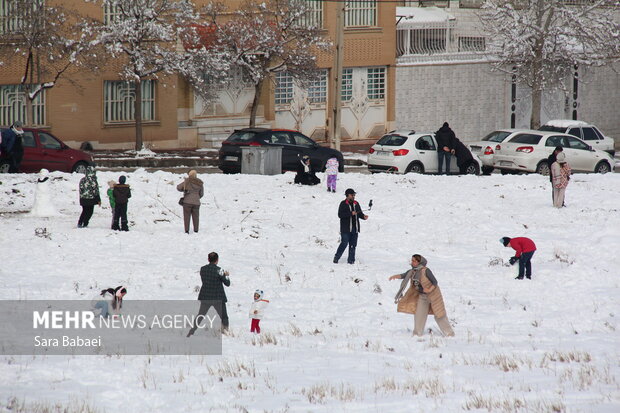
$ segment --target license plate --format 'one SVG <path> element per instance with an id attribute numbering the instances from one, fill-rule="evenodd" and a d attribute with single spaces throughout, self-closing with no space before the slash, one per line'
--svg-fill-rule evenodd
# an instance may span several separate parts
<path id="1" fill-rule="evenodd" d="M 500 161 L 500 166 L 511 166 L 512 164 L 512 162 L 508 161 Z"/>
<path id="2" fill-rule="evenodd" d="M 236 161 L 234 162 L 238 161 L 238 157 L 234 156 L 225 156 L 224 160 L 227 161 Z"/>
<path id="3" fill-rule="evenodd" d="M 471 146 L 471 151 L 473 152 L 477 152 L 475 153 L 481 152 L 481 147 L 479 146 Z"/>
<path id="4" fill-rule="evenodd" d="M 388 151 L 379 151 L 377 152 L 378 156 L 388 156 L 392 153 Z"/>

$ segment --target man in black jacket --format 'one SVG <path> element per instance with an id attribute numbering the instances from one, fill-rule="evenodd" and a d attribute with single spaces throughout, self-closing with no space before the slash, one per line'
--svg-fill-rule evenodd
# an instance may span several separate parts
<path id="1" fill-rule="evenodd" d="M 442 163 L 445 157 L 446 165 L 446 174 L 450 174 L 450 165 L 451 155 L 455 153 L 454 148 L 454 139 L 456 139 L 455 134 L 446 121 L 441 128 L 435 133 L 435 137 L 437 142 L 438 160 L 438 174 L 441 174 L 442 167 Z"/>
<path id="2" fill-rule="evenodd" d="M 355 251 L 357 243 L 358 235 L 360 231 L 360 218 L 366 220 L 368 216 L 364 215 L 359 204 L 355 199 L 356 192 L 350 188 L 345 191 L 346 199 L 341 202 L 338 211 L 338 216 L 340 219 L 340 225 L 341 241 L 332 262 L 337 263 L 348 244 L 349 248 L 347 263 L 354 264 L 355 260 Z"/>
<path id="3" fill-rule="evenodd" d="M 210 307 L 214 307 L 221 319 L 222 331 L 226 333 L 229 327 L 229 320 L 226 306 L 227 298 L 224 289 L 224 285 L 230 287 L 229 273 L 218 266 L 219 260 L 219 255 L 215 252 L 211 252 L 208 256 L 209 264 L 205 266 L 201 267 L 200 273 L 202 284 L 198 297 L 201 302 L 199 311 L 199 315 L 206 315 Z M 195 324 L 186 336 L 189 337 L 194 334 L 198 326 Z M 213 304 L 220 304 L 218 310 L 218 306 Z"/>

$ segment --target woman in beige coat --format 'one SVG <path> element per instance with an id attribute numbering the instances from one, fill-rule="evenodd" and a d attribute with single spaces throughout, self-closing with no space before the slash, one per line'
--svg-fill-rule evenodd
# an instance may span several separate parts
<path id="1" fill-rule="evenodd" d="M 404 273 L 391 276 L 388 280 L 402 279 L 401 285 L 399 290 L 395 297 L 395 303 L 397 303 L 397 311 L 412 314 L 414 314 L 414 323 L 415 321 L 414 335 L 421 336 L 423 335 L 428 314 L 433 314 L 438 325 L 445 336 L 454 336 L 454 332 L 448 320 L 442 295 L 437 282 L 430 269 L 426 268 L 427 260 L 419 254 L 413 254 L 411 261 L 412 269 Z M 410 283 L 410 287 L 403 295 L 408 283 Z"/>
<path id="2" fill-rule="evenodd" d="M 196 234 L 199 229 L 199 218 L 200 198 L 202 198 L 204 194 L 204 188 L 203 181 L 197 178 L 197 173 L 194 169 L 188 172 L 188 176 L 182 183 L 177 186 L 177 190 L 184 193 L 182 200 L 185 233 L 189 234 L 190 217 L 193 223 L 193 229 Z"/>

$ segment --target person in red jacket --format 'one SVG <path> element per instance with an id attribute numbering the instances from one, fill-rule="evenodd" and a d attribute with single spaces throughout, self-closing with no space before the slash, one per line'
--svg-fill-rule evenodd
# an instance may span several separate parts
<path id="1" fill-rule="evenodd" d="M 524 237 L 518 237 L 514 238 L 504 237 L 499 240 L 506 247 L 511 246 L 516 252 L 515 256 L 511 257 L 509 261 L 512 266 L 518 261 L 519 263 L 519 272 L 516 279 L 523 279 L 525 274 L 526 279 L 531 279 L 532 272 L 531 265 L 531 260 L 536 250 L 536 245 L 531 239 Z"/>

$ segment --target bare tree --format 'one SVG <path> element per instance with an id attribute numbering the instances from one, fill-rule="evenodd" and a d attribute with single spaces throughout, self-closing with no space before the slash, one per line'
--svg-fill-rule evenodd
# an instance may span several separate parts
<path id="1" fill-rule="evenodd" d="M 0 29 L 0 64 L 9 62 L 17 67 L 21 66 L 22 75 L 20 82 L 25 97 L 26 117 L 23 121 L 26 125 L 34 124 L 33 102 L 44 90 L 53 88 L 61 78 L 74 82 L 67 74 L 73 69 L 83 67 L 94 69 L 98 67 L 97 49 L 87 34 L 81 30 L 79 14 L 73 10 L 69 11 L 59 6 L 48 6 L 44 0 L 13 0 L 7 3 L 8 17 Z"/>
<path id="2" fill-rule="evenodd" d="M 532 109 L 530 127 L 536 129 L 540 125 L 542 91 L 552 91 L 563 87 L 563 83 L 574 70 L 575 65 L 582 67 L 602 65 L 620 57 L 620 25 L 614 21 L 613 13 L 620 3 L 616 0 L 568 1 L 564 0 L 488 0 L 483 4 L 480 16 L 483 28 L 490 40 L 490 53 L 493 57 L 493 65 L 495 69 L 515 75 L 518 82 L 525 84 L 531 88 Z"/>
<path id="3" fill-rule="evenodd" d="M 239 8 L 227 22 L 218 24 L 218 43 L 228 55 L 231 65 L 240 67 L 253 84 L 255 91 L 250 114 L 250 127 L 255 126 L 257 110 L 264 82 L 277 72 L 286 71 L 301 84 L 306 84 L 318 78 L 319 71 L 316 63 L 318 51 L 328 51 L 331 45 L 324 37 L 320 29 L 309 18 L 309 10 L 307 2 L 299 0 L 269 0 L 265 2 L 248 0 Z"/>
<path id="4" fill-rule="evenodd" d="M 105 22 L 91 22 L 90 30 L 97 35 L 97 41 L 104 46 L 108 54 L 114 58 L 118 58 L 122 65 L 120 76 L 133 84 L 135 96 L 134 107 L 135 129 L 135 148 L 138 152 L 143 147 L 142 126 L 142 96 L 141 85 L 144 80 L 172 74 L 180 74 L 200 83 L 200 65 L 207 65 L 208 57 L 204 47 L 196 46 L 197 42 L 190 37 L 197 34 L 192 25 L 199 17 L 195 10 L 193 2 L 189 0 L 100 0 L 109 17 Z M 191 47 L 183 47 L 183 44 L 195 45 Z"/>

